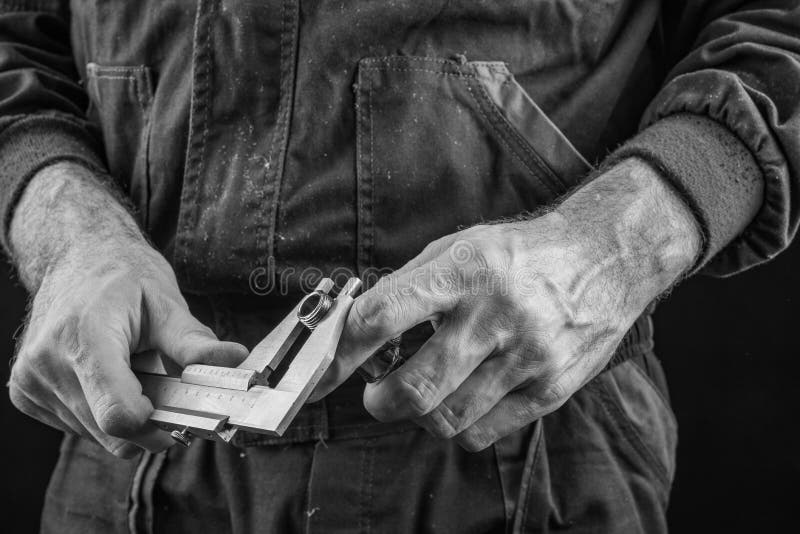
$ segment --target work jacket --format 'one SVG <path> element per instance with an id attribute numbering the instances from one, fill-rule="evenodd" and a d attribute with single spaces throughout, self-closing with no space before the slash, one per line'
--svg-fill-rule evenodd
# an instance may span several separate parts
<path id="1" fill-rule="evenodd" d="M 559 199 L 611 158 L 639 157 L 651 163 L 680 193 L 697 217 L 706 242 L 699 266 L 714 274 L 731 274 L 772 257 L 786 246 L 797 228 L 800 169 L 800 9 L 798 0 L 751 1 L 567 0 L 348 1 L 250 0 L 0 0 L 0 193 L 4 243 L 15 203 L 29 178 L 42 167 L 60 160 L 77 161 L 109 176 L 129 196 L 142 227 L 174 266 L 182 289 L 195 295 L 296 293 L 307 275 L 382 273 L 402 265 L 433 240 L 465 226 L 534 211 Z"/>

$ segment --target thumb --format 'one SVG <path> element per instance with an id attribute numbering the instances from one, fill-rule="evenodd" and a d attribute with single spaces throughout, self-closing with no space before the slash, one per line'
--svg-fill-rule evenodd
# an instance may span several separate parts
<path id="1" fill-rule="evenodd" d="M 235 367 L 248 356 L 248 349 L 239 343 L 219 340 L 212 330 L 192 316 L 185 304 L 173 301 L 161 302 L 160 313 L 147 315 L 152 318 L 148 327 L 150 344 L 183 367 L 190 364 L 204 364 L 229 367 Z"/>

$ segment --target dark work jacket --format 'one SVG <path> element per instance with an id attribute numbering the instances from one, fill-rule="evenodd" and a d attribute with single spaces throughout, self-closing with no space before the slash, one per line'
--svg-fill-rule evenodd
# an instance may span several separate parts
<path id="1" fill-rule="evenodd" d="M 143 227 L 174 265 L 183 291 L 200 294 L 267 292 L 280 280 L 291 294 L 302 273 L 398 268 L 434 239 L 465 226 L 542 207 L 567 192 L 621 144 L 613 159 L 636 156 L 649 160 L 678 189 L 697 216 L 707 242 L 701 262 L 712 273 L 727 275 L 768 259 L 787 246 L 797 227 L 800 165 L 800 11 L 797 1 L 520 0 L 482 1 L 105 0 L 0 0 L 0 192 L 4 241 L 14 205 L 29 178 L 41 167 L 59 160 L 77 161 L 110 175 L 130 197 Z"/>

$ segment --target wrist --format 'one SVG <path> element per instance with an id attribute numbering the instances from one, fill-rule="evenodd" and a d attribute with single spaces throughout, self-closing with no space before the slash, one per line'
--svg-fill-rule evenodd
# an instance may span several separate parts
<path id="1" fill-rule="evenodd" d="M 694 215 L 678 193 L 652 168 L 642 160 L 628 159 L 610 169 L 577 191 L 556 208 L 555 212 L 562 220 L 581 257 L 589 264 L 605 266 L 603 272 L 620 283 L 639 290 L 644 305 L 664 291 L 694 266 L 701 249 L 702 235 Z"/>
<path id="2" fill-rule="evenodd" d="M 77 163 L 60 162 L 42 169 L 31 179 L 17 205 L 10 225 L 9 238 L 14 257 L 22 280 L 29 289 L 36 290 L 46 272 L 57 270 L 80 268 L 100 257 L 112 259 L 125 250 L 134 250 L 143 246 L 148 247 L 147 242 L 130 213 L 104 182 L 91 171 Z"/>

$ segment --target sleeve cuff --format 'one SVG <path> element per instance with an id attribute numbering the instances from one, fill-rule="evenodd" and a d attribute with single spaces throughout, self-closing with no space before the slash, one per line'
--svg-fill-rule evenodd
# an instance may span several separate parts
<path id="1" fill-rule="evenodd" d="M 688 113 L 679 113 L 658 120 L 619 148 L 609 158 L 610 164 L 632 157 L 644 160 L 660 172 L 683 198 L 696 217 L 703 236 L 703 247 L 694 271 L 698 270 L 745 230 L 759 211 L 764 198 L 764 182 L 760 168 L 751 152 L 728 128 L 709 118 Z"/>
<path id="2" fill-rule="evenodd" d="M 0 244 L 10 257 L 12 252 L 8 238 L 8 234 L 14 210 L 28 183 L 39 170 L 56 162 L 69 161 L 81 164 L 98 173 L 107 174 L 106 168 L 96 149 L 96 142 L 84 128 L 68 119 L 50 115 L 41 115 L 23 118 L 12 123 L 3 129 L 0 134 Z"/>

